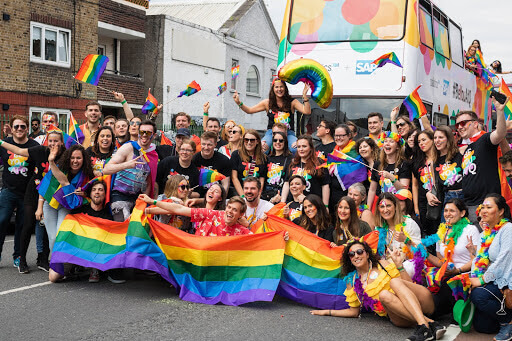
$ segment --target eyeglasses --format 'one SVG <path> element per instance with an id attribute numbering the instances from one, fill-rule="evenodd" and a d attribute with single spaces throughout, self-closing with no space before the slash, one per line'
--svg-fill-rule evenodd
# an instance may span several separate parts
<path id="1" fill-rule="evenodd" d="M 136 126 L 134 125 L 140 126 L 141 124 L 141 122 L 137 121 L 134 121 L 130 122 L 131 127 L 132 126 Z"/>
<path id="2" fill-rule="evenodd" d="M 255 138 L 244 138 L 244 142 L 250 143 L 254 143 L 258 140 Z"/>
<path id="3" fill-rule="evenodd" d="M 183 191 L 188 190 L 190 189 L 190 185 L 186 184 L 188 185 L 180 185 L 177 187 Z"/>
<path id="4" fill-rule="evenodd" d="M 403 122 L 396 125 L 398 126 L 396 127 L 400 128 L 406 125 L 408 123 Z"/>
<path id="5" fill-rule="evenodd" d="M 341 134 L 333 136 L 336 138 L 340 138 L 348 136 L 348 134 Z"/>
<path id="6" fill-rule="evenodd" d="M 178 151 L 181 152 L 192 153 L 195 152 L 191 149 L 184 149 L 182 148 Z"/>
<path id="7" fill-rule="evenodd" d="M 19 130 L 17 129 L 24 130 L 28 127 L 25 125 L 14 125 L 13 128 L 15 130 Z"/>
<path id="8" fill-rule="evenodd" d="M 326 126 L 321 124 L 320 124 L 316 127 L 319 128 L 326 128 Z"/>
<path id="9" fill-rule="evenodd" d="M 461 120 L 461 121 L 456 123 L 455 125 L 456 129 L 463 128 L 467 125 L 467 123 L 475 121 L 476 120 L 470 119 L 468 120 Z"/>
<path id="10" fill-rule="evenodd" d="M 139 133 L 140 136 L 146 135 L 147 136 L 152 136 L 153 134 L 153 132 L 151 131 L 146 131 L 140 130 Z"/>
<path id="11" fill-rule="evenodd" d="M 273 139 L 273 142 L 279 143 L 283 143 L 284 141 L 284 139 Z"/>
<path id="12" fill-rule="evenodd" d="M 350 251 L 348 254 L 349 258 L 353 258 L 356 254 L 359 255 L 361 255 L 365 253 L 365 250 L 363 249 L 358 249 L 355 251 Z"/>

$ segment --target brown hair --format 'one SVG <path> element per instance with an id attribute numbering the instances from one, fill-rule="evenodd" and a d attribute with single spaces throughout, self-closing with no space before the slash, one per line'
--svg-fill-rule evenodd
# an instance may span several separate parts
<path id="1" fill-rule="evenodd" d="M 186 178 L 182 175 L 177 174 L 172 176 L 166 181 L 165 186 L 164 193 L 167 198 L 176 197 L 178 192 L 178 187 L 181 181 L 186 180 Z"/>
<path id="2" fill-rule="evenodd" d="M 176 119 L 181 116 L 183 116 L 187 118 L 189 125 L 191 122 L 191 116 L 184 112 L 178 112 L 175 117 L 174 120 L 175 123 L 176 121 Z"/>
<path id="3" fill-rule="evenodd" d="M 228 200 L 227 205 L 234 203 L 239 203 L 241 206 L 240 212 L 244 215 L 247 209 L 247 205 L 244 199 L 243 199 L 239 196 L 235 196 L 233 197 L 232 197 Z"/>
<path id="4" fill-rule="evenodd" d="M 320 166 L 320 162 L 316 156 L 316 152 L 313 144 L 313 140 L 311 136 L 306 134 L 302 134 L 297 138 L 297 142 L 300 140 L 306 140 L 310 148 L 310 153 L 307 157 L 307 160 L 305 165 L 305 169 L 313 176 L 322 176 L 323 174 L 322 168 L 317 169 L 318 166 Z M 301 158 L 297 152 L 289 166 L 290 174 L 293 167 L 301 163 Z"/>
<path id="5" fill-rule="evenodd" d="M 231 120 L 227 120 L 223 126 L 222 130 L 221 131 L 221 139 L 225 140 L 226 141 L 228 140 L 229 136 L 228 137 L 228 132 L 226 130 L 226 125 L 230 122 L 231 122 L 235 125 L 233 126 L 237 126 L 235 121 Z"/>
<path id="6" fill-rule="evenodd" d="M 293 102 L 293 98 L 290 95 L 286 83 L 278 78 L 274 79 L 270 88 L 269 94 L 268 99 L 269 97 L 269 109 L 273 111 L 284 111 L 290 113 L 291 113 L 292 108 L 291 103 Z M 274 84 L 278 81 L 282 83 L 284 87 L 284 94 L 282 98 L 284 105 L 284 107 L 280 108 L 277 103 L 277 99 L 274 90 Z"/>
<path id="7" fill-rule="evenodd" d="M 459 153 L 459 149 L 456 144 L 452 129 L 449 127 L 445 125 L 440 125 L 442 126 L 437 127 L 436 132 L 438 131 L 443 133 L 447 139 L 447 147 L 448 151 L 446 157 L 446 161 L 450 161 Z"/>
<path id="8" fill-rule="evenodd" d="M 359 154 L 359 149 L 361 144 L 364 143 L 368 144 L 372 150 L 372 152 L 373 160 L 376 161 L 379 157 L 379 148 L 376 143 L 372 138 L 367 137 L 363 137 L 356 141 L 355 149 L 358 154 Z"/>
<path id="9" fill-rule="evenodd" d="M 383 227 L 385 221 L 380 214 L 378 207 L 381 201 L 385 199 L 391 201 L 395 208 L 395 214 L 393 218 L 394 220 L 394 226 L 403 223 L 405 219 L 398 200 L 393 193 L 389 192 L 382 192 L 378 198 L 377 204 L 377 208 L 375 214 L 375 220 L 376 226 Z M 393 226 L 389 228 L 395 228 Z"/>
<path id="10" fill-rule="evenodd" d="M 88 107 L 91 106 L 98 106 L 101 113 L 102 109 L 102 106 L 96 101 L 90 101 L 86 104 L 85 109 L 86 110 L 88 110 Z"/>
<path id="11" fill-rule="evenodd" d="M 216 144 L 218 136 L 217 133 L 209 131 L 204 131 L 200 138 L 201 139 L 213 139 Z"/>
<path id="12" fill-rule="evenodd" d="M 350 214 L 348 222 L 348 231 L 354 238 L 358 238 L 360 233 L 358 211 L 355 202 L 352 198 L 348 196 L 343 196 L 338 202 L 335 209 L 337 210 L 343 200 L 348 204 L 350 210 Z M 342 223 L 341 219 L 339 217 L 336 211 L 336 235 L 337 239 L 343 234 Z M 350 236 L 348 239 L 352 239 Z"/>
<path id="13" fill-rule="evenodd" d="M 276 122 L 278 123 L 274 123 L 272 128 L 274 128 L 275 127 L 285 131 L 289 130 L 288 129 L 288 128 L 285 124 L 281 122 Z"/>
<path id="14" fill-rule="evenodd" d="M 465 114 L 469 115 L 473 120 L 478 121 L 478 119 L 479 119 L 477 115 L 474 111 L 469 111 L 469 110 L 467 111 L 459 111 L 456 115 L 455 119 L 457 119 L 461 116 Z"/>
<path id="15" fill-rule="evenodd" d="M 245 136 L 248 134 L 255 136 L 257 141 L 254 152 L 254 156 L 256 164 L 262 164 L 266 162 L 266 158 L 262 151 L 261 138 L 259 134 L 256 130 L 252 129 L 247 129 L 245 133 L 242 138 L 245 139 Z M 243 162 L 250 162 L 252 159 L 245 147 L 245 143 L 241 143 L 240 147 L 239 147 L 238 151 L 240 158 Z"/>
<path id="16" fill-rule="evenodd" d="M 397 145 L 397 149 L 396 154 L 397 154 L 395 164 L 395 168 L 398 168 L 405 160 L 403 149 L 398 142 L 394 141 Z M 381 171 L 387 166 L 388 166 L 386 155 L 383 147 L 380 151 L 380 156 L 379 158 L 380 162 L 379 167 L 379 171 Z"/>
<path id="17" fill-rule="evenodd" d="M 15 120 L 20 120 L 24 122 L 26 125 L 28 129 L 29 125 L 29 122 L 27 117 L 26 116 L 19 115 L 15 115 L 10 118 L 10 123 L 11 129 Z"/>
<path id="18" fill-rule="evenodd" d="M 185 144 L 187 144 L 191 146 L 193 150 L 194 153 L 196 153 L 197 149 L 196 143 L 192 140 L 187 138 L 183 140 L 181 145 L 180 148 L 181 150 L 181 147 Z"/>

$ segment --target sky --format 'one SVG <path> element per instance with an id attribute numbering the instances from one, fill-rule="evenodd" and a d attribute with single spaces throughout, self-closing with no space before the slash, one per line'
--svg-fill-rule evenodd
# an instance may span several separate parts
<path id="1" fill-rule="evenodd" d="M 481 0 L 434 0 L 433 2 L 449 17 L 455 22 L 461 25 L 463 34 L 463 44 L 465 49 L 469 46 L 474 38 L 480 40 L 485 61 L 490 63 L 498 58 L 502 63 L 503 71 L 512 71 L 512 45 L 508 34 L 512 31 L 512 22 L 507 19 L 508 15 L 505 13 L 512 13 L 512 1 L 508 0 L 488 0 L 484 2 Z M 278 34 L 280 35 L 286 0 L 265 0 Z M 505 75 L 505 79 L 508 83 L 512 83 L 512 75 Z"/>

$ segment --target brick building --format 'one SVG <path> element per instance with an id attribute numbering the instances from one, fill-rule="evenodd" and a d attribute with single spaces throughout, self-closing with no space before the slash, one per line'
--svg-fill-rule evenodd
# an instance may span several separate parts
<path id="1" fill-rule="evenodd" d="M 16 114 L 36 116 L 47 110 L 57 111 L 61 122 L 67 122 L 70 112 L 78 119 L 83 119 L 85 104 L 91 100 L 98 100 L 105 105 L 104 113 L 117 114 L 116 106 L 120 107 L 119 103 L 112 103 L 113 96 L 91 85 L 77 82 L 73 78 L 86 55 L 100 52 L 109 56 L 110 60 L 107 71 L 99 85 L 114 90 L 123 92 L 130 103 L 142 104 L 144 100 L 143 70 L 144 54 L 141 54 L 142 60 L 136 55 L 140 43 L 144 38 L 145 1 L 141 0 L 35 0 L 31 1 L 10 1 L 5 3 L 2 9 L 3 14 L 0 18 L 0 52 L 0 118 L 6 118 Z"/>

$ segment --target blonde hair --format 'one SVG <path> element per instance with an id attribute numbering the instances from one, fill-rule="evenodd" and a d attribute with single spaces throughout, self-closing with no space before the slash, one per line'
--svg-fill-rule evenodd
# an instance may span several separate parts
<path id="1" fill-rule="evenodd" d="M 181 182 L 182 181 L 187 179 L 183 176 L 178 174 L 170 177 L 166 182 L 164 193 L 167 198 L 176 197 L 177 197 L 178 191 L 178 187 Z"/>

